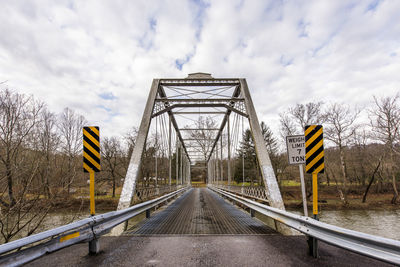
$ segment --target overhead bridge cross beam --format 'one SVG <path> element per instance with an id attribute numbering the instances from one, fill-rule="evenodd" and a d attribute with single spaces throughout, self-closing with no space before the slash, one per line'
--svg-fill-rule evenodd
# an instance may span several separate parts
<path id="1" fill-rule="evenodd" d="M 205 160 L 208 177 L 207 182 L 215 180 L 215 173 L 210 168 L 216 169 L 213 163 L 212 156 L 217 157 L 219 147 L 221 162 L 220 166 L 222 171 L 222 143 L 223 131 L 227 130 L 228 171 L 227 175 L 229 185 L 231 181 L 230 128 L 230 116 L 233 112 L 238 117 L 246 119 L 249 124 L 254 143 L 259 165 L 266 190 L 266 194 L 270 205 L 276 208 L 285 209 L 264 141 L 259 123 L 246 81 L 238 78 L 214 79 L 210 74 L 200 73 L 194 73 L 183 79 L 154 79 L 147 100 L 133 151 L 125 179 L 118 206 L 119 210 L 129 208 L 140 171 L 142 156 L 150 129 L 153 122 L 157 133 L 157 129 L 168 136 L 168 140 L 160 141 L 163 145 L 167 144 L 168 148 L 169 169 L 168 173 L 169 183 L 171 183 L 172 171 L 172 147 L 175 147 L 174 157 L 177 183 L 190 182 L 190 172 L 194 161 Z M 203 114 L 218 115 L 223 115 L 219 127 L 201 127 L 190 125 L 180 125 L 182 120 L 188 121 L 193 120 L 190 116 L 202 116 Z M 192 131 L 210 132 L 207 137 L 198 138 L 192 135 Z M 207 142 L 207 149 L 192 141 Z M 193 147 L 202 149 L 205 151 L 198 151 L 188 150 Z M 157 155 L 155 160 L 156 178 L 157 176 Z M 172 143 L 172 136 L 175 136 L 175 144 Z M 156 134 L 155 141 L 159 139 Z M 160 127 L 156 127 L 159 122 Z"/>
<path id="2" fill-rule="evenodd" d="M 201 108 L 214 107 L 218 107 L 225 108 L 229 110 L 237 113 L 242 116 L 247 117 L 249 116 L 245 113 L 229 105 L 221 103 L 185 103 L 183 104 L 174 104 L 170 106 L 168 106 L 164 109 L 157 112 L 152 115 L 152 118 L 161 115 L 166 112 L 170 112 L 172 110 L 176 108 Z M 170 103 L 166 102 L 164 103 L 168 104 Z"/>

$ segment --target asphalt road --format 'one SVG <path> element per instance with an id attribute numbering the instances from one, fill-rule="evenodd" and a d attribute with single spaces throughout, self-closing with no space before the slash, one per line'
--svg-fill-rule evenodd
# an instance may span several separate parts
<path id="1" fill-rule="evenodd" d="M 262 222 L 250 217 L 249 214 L 230 204 L 215 193 L 205 188 L 190 190 L 168 206 L 153 214 L 151 218 L 146 220 L 120 237 L 101 237 L 100 242 L 101 252 L 94 256 L 88 256 L 88 244 L 79 244 L 45 256 L 27 265 L 32 266 L 376 266 L 391 266 L 381 262 L 371 259 L 325 244 L 320 242 L 320 257 L 316 259 L 308 255 L 308 247 L 304 236 L 283 236 L 266 226 Z"/>
<path id="2" fill-rule="evenodd" d="M 27 265 L 30 266 L 162 266 L 376 266 L 391 266 L 375 260 L 373 260 L 326 244 L 320 243 L 320 257 L 315 259 L 307 255 L 307 245 L 304 236 L 259 235 L 239 236 L 220 235 L 206 236 L 186 236 L 140 236 L 106 237 L 101 238 L 101 253 L 94 256 L 88 256 L 88 244 L 79 244 L 45 256 Z"/>

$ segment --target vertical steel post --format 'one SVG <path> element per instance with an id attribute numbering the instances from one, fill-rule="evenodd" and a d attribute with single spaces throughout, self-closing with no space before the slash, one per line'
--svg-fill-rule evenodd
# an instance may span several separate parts
<path id="1" fill-rule="evenodd" d="M 155 178 L 155 185 L 157 188 L 158 184 L 158 155 L 157 157 L 158 149 L 158 117 L 156 117 L 155 120 L 156 130 L 155 147 Z"/>
<path id="2" fill-rule="evenodd" d="M 172 149 L 171 145 L 172 139 L 172 123 L 170 115 L 169 117 L 168 115 L 169 119 L 169 139 L 168 143 L 169 153 L 169 186 L 171 186 L 172 174 Z"/>
<path id="3" fill-rule="evenodd" d="M 212 161 L 213 167 L 212 165 L 213 169 L 213 184 L 216 184 L 217 179 L 216 168 L 215 156 L 214 154 L 214 159 Z"/>
<path id="4" fill-rule="evenodd" d="M 180 142 L 180 178 L 179 180 L 180 184 L 179 182 L 180 186 L 182 184 L 182 180 L 183 166 L 183 161 L 182 163 L 183 157 L 182 145 Z"/>
<path id="5" fill-rule="evenodd" d="M 92 255 L 98 254 L 100 252 L 100 248 L 99 239 L 96 238 L 90 241 L 89 242 L 89 254 Z"/>
<path id="6" fill-rule="evenodd" d="M 150 124 L 152 112 L 154 107 L 156 96 L 158 92 L 159 83 L 159 79 L 154 79 L 152 83 L 151 89 L 147 100 L 144 112 L 141 123 L 139 129 L 136 141 L 132 154 L 126 175 L 120 197 L 118 206 L 117 210 L 125 209 L 129 207 L 135 190 L 137 178 L 139 173 L 139 168 L 141 161 L 142 154 L 146 141 Z M 118 235 L 122 233 L 124 229 L 124 225 L 122 224 L 113 229 L 112 234 L 114 235 Z"/>
<path id="7" fill-rule="evenodd" d="M 221 184 L 223 184 L 223 147 L 222 136 L 223 136 L 221 133 L 220 138 L 220 164 L 221 164 L 220 168 L 221 178 Z"/>
<path id="8" fill-rule="evenodd" d="M 261 130 L 257 115 L 254 107 L 248 87 L 245 79 L 240 79 L 240 87 L 242 94 L 245 103 L 246 111 L 249 117 L 249 122 L 255 146 L 257 156 L 265 186 L 266 190 L 266 193 L 270 206 L 281 209 L 281 210 L 285 210 L 284 204 L 278 185 L 274 171 L 272 166 Z M 284 234 L 293 234 L 293 231 L 289 228 L 280 223 L 276 223 L 277 230 Z"/>
<path id="9" fill-rule="evenodd" d="M 206 184 L 210 184 L 210 177 L 211 179 L 210 170 L 210 161 L 207 161 L 207 173 Z"/>
<path id="10" fill-rule="evenodd" d="M 90 192 L 90 215 L 93 216 L 95 215 L 95 190 L 94 185 L 95 179 L 95 173 L 92 169 L 89 173 L 90 173 Z"/>
<path id="11" fill-rule="evenodd" d="M 232 185 L 231 184 L 231 149 L 230 132 L 230 116 L 228 116 L 227 121 L 227 127 L 228 125 L 227 132 L 227 138 L 228 138 L 227 142 L 228 148 L 227 146 L 228 152 L 228 160 L 227 164 L 228 170 L 228 186 Z"/>
<path id="12" fill-rule="evenodd" d="M 187 156 L 186 158 L 186 164 L 185 168 L 186 166 L 185 171 L 186 175 L 185 176 L 185 184 L 187 184 L 189 176 L 188 169 L 189 171 L 189 162 Z"/>
<path id="13" fill-rule="evenodd" d="M 182 158 L 181 169 L 181 177 L 180 184 L 183 184 L 184 178 L 184 171 L 185 163 L 184 158 L 183 154 L 184 155 L 182 152 L 182 157 L 181 160 Z"/>
<path id="14" fill-rule="evenodd" d="M 187 161 L 187 178 L 186 182 L 189 183 L 190 179 L 190 163 L 188 158 Z"/>
<path id="15" fill-rule="evenodd" d="M 308 217 L 307 199 L 305 187 L 304 173 L 303 169 L 303 165 L 301 164 L 299 164 L 299 169 L 301 184 L 302 196 L 303 204 L 304 216 Z"/>
<path id="16" fill-rule="evenodd" d="M 215 157 L 216 173 L 216 184 L 219 185 L 220 175 L 219 171 L 218 156 L 218 141 L 215 148 Z"/>
<path id="17" fill-rule="evenodd" d="M 318 215 L 318 177 L 317 173 L 312 173 L 312 177 L 313 197 L 313 217 L 315 220 L 319 220 Z M 311 237 L 312 239 L 312 256 L 315 258 L 319 257 L 318 256 L 318 241 L 315 237 Z"/>
<path id="18" fill-rule="evenodd" d="M 210 165 L 211 169 L 211 183 L 214 184 L 215 177 L 215 173 L 213 172 L 215 172 L 214 161 L 211 157 L 210 159 L 211 161 Z"/>
<path id="19" fill-rule="evenodd" d="M 191 165 L 189 161 L 189 175 L 188 184 L 191 185 Z"/>
<path id="20" fill-rule="evenodd" d="M 183 185 L 186 181 L 186 154 L 184 158 L 183 157 L 182 168 L 182 183 Z"/>
<path id="21" fill-rule="evenodd" d="M 176 153 L 175 157 L 176 169 L 176 183 L 174 184 L 178 185 L 179 170 L 178 166 L 179 167 L 178 163 L 179 159 L 179 152 L 178 133 L 176 130 L 176 150 L 175 155 Z"/>
<path id="22" fill-rule="evenodd" d="M 245 170 L 244 166 L 245 168 L 244 157 L 244 151 L 242 151 L 242 186 L 244 186 L 245 182 Z M 241 120 L 242 118 L 242 139 L 244 135 L 244 119 L 242 116 Z M 242 190 L 243 192 L 243 187 Z"/>

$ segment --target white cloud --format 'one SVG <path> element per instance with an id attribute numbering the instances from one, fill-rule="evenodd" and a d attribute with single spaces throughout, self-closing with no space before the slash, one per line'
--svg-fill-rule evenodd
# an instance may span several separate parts
<path id="1" fill-rule="evenodd" d="M 0 82 L 6 80 L 9 87 L 44 100 L 52 111 L 57 112 L 68 106 L 82 114 L 92 123 L 98 123 L 102 128 L 104 134 L 122 134 L 130 127 L 139 125 L 152 79 L 160 77 L 186 77 L 187 73 L 199 71 L 210 72 L 215 77 L 246 77 L 260 118 L 277 130 L 278 113 L 297 103 L 319 100 L 344 102 L 352 105 L 367 106 L 371 104 L 372 95 L 392 95 L 399 91 L 400 55 L 400 3 L 396 1 L 327 1 L 215 1 L 203 2 L 198 0 L 188 1 L 42 1 L 3 1 L 0 21 Z M 107 94 L 113 98 L 103 99 Z"/>

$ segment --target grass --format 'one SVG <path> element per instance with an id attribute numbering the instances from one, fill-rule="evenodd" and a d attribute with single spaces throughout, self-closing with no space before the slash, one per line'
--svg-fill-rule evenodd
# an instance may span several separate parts
<path id="1" fill-rule="evenodd" d="M 297 181 L 291 180 L 283 180 L 280 182 L 281 186 L 292 186 L 294 187 L 301 186 L 301 183 Z"/>

